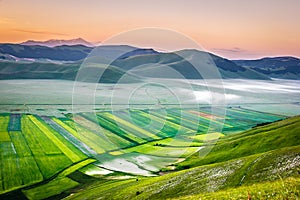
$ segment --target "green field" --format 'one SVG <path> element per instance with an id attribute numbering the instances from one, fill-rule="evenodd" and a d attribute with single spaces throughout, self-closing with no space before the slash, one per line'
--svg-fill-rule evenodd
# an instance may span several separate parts
<path id="1" fill-rule="evenodd" d="M 259 127 L 252 130 L 233 135 L 225 136 L 214 146 L 212 151 L 205 157 L 197 159 L 197 155 L 190 157 L 185 161 L 177 165 L 187 169 L 165 174 L 161 176 L 148 178 L 139 178 L 138 182 L 134 179 L 120 180 L 112 180 L 96 183 L 91 186 L 87 186 L 83 191 L 77 191 L 66 199 L 96 199 L 100 197 L 104 199 L 114 197 L 111 199 L 247 199 L 249 195 L 253 199 L 298 199 L 300 194 L 300 142 L 299 137 L 300 117 L 295 117 L 290 119 Z M 246 139 L 239 142 L 240 147 L 233 152 L 223 148 L 235 143 L 242 139 Z M 248 148 L 253 145 L 252 141 L 257 141 L 262 140 L 259 146 L 255 146 L 247 152 L 243 151 L 239 155 L 239 151 L 247 146 Z M 267 145 L 262 145 L 267 135 L 268 140 Z M 212 158 L 219 158 L 213 161 Z M 263 134 L 268 134 L 263 137 Z"/>
<path id="2" fill-rule="evenodd" d="M 224 166 L 231 170 L 226 176 L 229 181 L 228 186 L 237 186 L 238 179 L 249 165 L 255 161 L 257 168 L 253 167 L 247 171 L 250 175 L 243 177 L 243 183 L 256 184 L 256 173 L 266 161 L 263 153 L 273 151 L 268 156 L 292 152 L 298 152 L 299 148 L 283 149 L 299 145 L 299 118 L 291 118 L 284 122 L 277 121 L 286 117 L 269 113 L 264 113 L 238 107 L 227 108 L 227 114 L 222 119 L 221 114 L 212 115 L 209 107 L 202 107 L 201 111 L 188 108 L 184 109 L 170 108 L 163 110 L 136 110 L 100 111 L 93 113 L 66 114 L 62 117 L 33 115 L 27 114 L 0 114 L 0 197 L 11 199 L 15 194 L 22 194 L 24 198 L 35 199 L 42 199 L 58 195 L 83 186 L 81 180 L 83 176 L 88 180 L 89 174 L 98 173 L 99 193 L 93 195 L 105 194 L 116 191 L 107 188 L 112 187 L 120 189 L 120 193 L 116 198 L 128 195 L 128 199 L 137 196 L 141 198 L 154 198 L 173 197 L 168 191 L 177 194 L 179 190 L 188 188 L 178 188 L 176 177 L 188 173 L 194 176 L 200 173 L 210 173 L 215 167 L 219 169 Z M 118 181 L 110 179 L 122 179 L 122 177 L 136 177 L 137 175 L 158 176 L 154 178 L 139 178 L 138 187 L 135 179 L 129 179 Z M 173 185 L 176 189 L 164 190 L 163 194 L 158 193 L 154 195 L 155 190 L 160 191 L 163 186 Z M 191 168 L 191 171 L 182 171 L 159 176 L 167 171 L 179 170 Z M 198 156 L 205 153 L 208 149 L 212 149 L 208 155 L 203 158 Z M 200 176 L 199 180 L 202 185 L 209 184 Z M 217 177 L 216 181 L 222 181 L 222 177 Z M 267 123 L 275 121 L 279 122 L 268 125 Z M 153 187 L 149 192 L 145 187 Z M 288 130 L 290 134 L 281 134 Z M 187 178 L 186 186 L 191 181 Z M 284 175 L 284 179 L 290 176 Z M 85 194 L 91 198 L 95 197 Z M 223 187 L 216 190 L 227 188 Z"/>
<path id="3" fill-rule="evenodd" d="M 1 132 L 1 139 L 0 143 L 1 153 L 1 175 L 0 194 L 2 194 L 10 191 L 37 183 L 50 178 L 61 171 L 69 167 L 74 163 L 78 162 L 87 158 L 88 157 L 76 149 L 65 139 L 58 133 L 45 124 L 41 119 L 32 115 L 22 115 L 20 120 L 21 126 L 21 131 L 11 131 Z M 1 128 L 6 126 L 7 128 L 9 116 L 6 116 L 2 118 L 1 122 L 3 126 Z"/>

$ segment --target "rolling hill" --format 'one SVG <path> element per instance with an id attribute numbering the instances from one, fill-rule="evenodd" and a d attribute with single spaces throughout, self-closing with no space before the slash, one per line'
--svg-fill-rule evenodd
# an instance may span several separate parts
<path id="1" fill-rule="evenodd" d="M 105 78 L 105 80 L 112 79 L 108 82 L 116 82 L 116 78 L 130 70 L 130 74 L 135 74 L 136 77 L 174 78 L 203 79 L 202 75 L 197 71 L 208 70 L 215 65 L 202 63 L 200 69 L 196 70 L 191 63 L 195 63 L 206 59 L 210 56 L 215 63 L 223 79 L 224 78 L 268 79 L 269 78 L 255 71 L 240 66 L 229 60 L 207 53 L 195 50 L 183 50 L 178 52 L 166 53 L 160 53 L 152 49 L 141 49 L 125 45 L 114 46 L 109 45 L 98 47 L 93 53 L 98 58 L 105 60 L 115 60 L 111 64 L 111 68 L 115 69 L 109 72 L 110 78 Z M 65 45 L 51 48 L 43 46 L 34 46 L 7 44 L 2 44 L 0 47 L 1 58 L 0 67 L 0 79 L 53 79 L 74 80 L 76 74 L 82 62 L 82 59 L 86 58 L 93 49 L 82 45 L 68 46 Z M 210 78 L 220 78 L 214 74 Z M 114 58 L 117 54 L 117 59 Z"/>
<path id="2" fill-rule="evenodd" d="M 112 45 L 102 46 L 95 48 L 82 45 L 65 45 L 52 47 L 36 45 L 30 45 L 36 43 L 26 43 L 26 45 L 16 44 L 0 44 L 0 75 L 1 79 L 17 79 L 21 78 L 44 79 L 62 79 L 71 80 L 77 72 L 78 67 L 69 67 L 67 74 L 57 73 L 57 70 L 65 73 L 65 65 L 78 66 L 91 53 L 104 60 L 114 60 L 111 64 L 116 71 L 128 71 L 136 76 L 146 77 L 169 78 L 203 79 L 203 75 L 198 72 L 207 72 L 210 74 L 207 78 L 225 78 L 256 79 L 267 80 L 271 78 L 296 79 L 300 79 L 300 59 L 291 57 L 264 58 L 259 60 L 238 60 L 232 61 L 215 55 L 210 53 L 189 49 L 167 53 L 158 52 L 152 49 L 148 49 L 138 48 L 126 45 Z M 216 66 L 221 76 L 217 76 L 209 71 L 213 71 Z M 39 66 L 39 70 L 35 71 L 36 67 L 30 67 L 24 63 L 30 64 Z M 193 63 L 200 63 L 198 71 L 194 68 Z M 23 68 L 24 74 L 19 75 L 21 64 Z M 51 64 L 56 70 L 49 71 Z M 6 74 L 8 65 L 12 67 Z M 13 69 L 19 69 L 19 70 L 14 72 Z M 117 75 L 111 74 L 112 78 Z M 204 61 L 208 59 L 213 61 Z M 62 69 L 58 69 L 61 65 Z"/>
<path id="3" fill-rule="evenodd" d="M 133 70 L 132 72 L 138 75 L 142 76 L 160 78 L 179 78 L 183 77 L 187 79 L 203 79 L 202 75 L 198 71 L 206 71 L 209 67 L 213 68 L 215 66 L 211 63 L 208 64 L 203 61 L 210 58 L 211 58 L 215 64 L 221 74 L 222 78 L 235 78 L 258 79 L 269 79 L 268 77 L 261 74 L 250 69 L 242 67 L 227 59 L 219 57 L 215 55 L 200 51 L 196 50 L 183 50 L 176 52 L 155 54 L 134 56 L 123 59 L 119 59 L 113 62 L 112 65 L 115 65 L 125 70 Z M 191 64 L 195 63 L 199 63 L 198 70 Z M 213 73 L 211 73 L 212 78 L 220 78 Z"/>
<path id="4" fill-rule="evenodd" d="M 272 58 L 264 58 L 256 60 L 238 60 L 234 61 L 236 64 L 249 68 L 265 75 L 273 78 L 292 79 L 300 79 L 300 60 L 299 58 L 289 57 L 276 57 Z"/>

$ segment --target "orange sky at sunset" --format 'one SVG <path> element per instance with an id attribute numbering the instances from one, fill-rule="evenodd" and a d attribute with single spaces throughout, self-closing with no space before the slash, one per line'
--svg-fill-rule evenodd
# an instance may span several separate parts
<path id="1" fill-rule="evenodd" d="M 81 37 L 92 42 L 102 41 L 113 35 L 123 31 L 141 27 L 161 27 L 176 30 L 194 39 L 207 50 L 228 58 L 257 58 L 268 56 L 288 55 L 300 57 L 300 0 L 254 0 L 250 1 L 232 0 L 171 0 L 161 1 L 155 0 L 151 1 L 139 0 L 115 1 L 91 0 L 87 1 L 81 0 L 74 1 L 68 0 L 0 0 L 0 43 L 16 43 L 31 39 L 36 40 L 61 39 L 69 39 Z"/>

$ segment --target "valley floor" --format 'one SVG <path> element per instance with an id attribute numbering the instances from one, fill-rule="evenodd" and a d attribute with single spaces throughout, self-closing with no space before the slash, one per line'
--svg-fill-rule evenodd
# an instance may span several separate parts
<path id="1" fill-rule="evenodd" d="M 64 197 L 71 199 L 134 199 L 196 198 L 200 197 L 215 198 L 211 195 L 220 195 L 233 195 L 233 199 L 237 198 L 238 193 L 243 196 L 245 188 L 249 188 L 249 195 L 262 199 L 267 195 L 274 194 L 264 186 L 274 184 L 274 188 L 279 188 L 280 183 L 287 186 L 286 193 L 275 193 L 279 199 L 283 194 L 289 197 L 299 195 L 300 151 L 300 117 L 287 118 L 281 115 L 261 112 L 240 107 L 228 107 L 226 116 L 222 118 L 221 113 L 210 114 L 208 106 L 197 110 L 188 108 L 182 109 L 173 108 L 165 109 L 165 114 L 158 110 L 142 110 L 138 109 L 111 111 L 98 111 L 94 113 L 63 114 L 63 117 L 43 116 L 29 114 L 3 113 L 0 117 L 1 126 L 0 134 L 1 166 L 0 197 L 6 199 L 43 199 L 48 198 L 59 199 Z M 286 190 L 284 185 L 280 191 Z M 220 124 L 223 128 L 219 131 Z"/>

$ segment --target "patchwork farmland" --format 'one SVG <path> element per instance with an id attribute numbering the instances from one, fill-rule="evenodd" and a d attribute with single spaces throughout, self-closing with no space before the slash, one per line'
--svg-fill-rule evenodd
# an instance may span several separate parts
<path id="1" fill-rule="evenodd" d="M 131 174 L 149 176 L 155 176 L 163 169 L 168 169 L 173 164 L 184 160 L 208 144 L 214 142 L 220 137 L 245 130 L 258 125 L 283 119 L 286 116 L 260 112 L 239 107 L 231 107 L 226 109 L 226 116 L 222 118 L 222 113 L 212 115 L 209 107 L 198 110 L 187 108 L 183 109 L 167 108 L 163 113 L 159 110 L 136 110 L 101 111 L 94 113 L 65 114 L 64 117 L 42 116 L 27 114 L 14 114 L 4 113 L 0 115 L 0 195 L 7 195 L 18 190 L 29 199 L 44 199 L 59 194 L 64 191 L 81 184 L 68 176 L 78 170 L 88 174 L 90 170 L 99 172 Z M 41 194 L 37 191 L 46 191 Z M 224 129 L 219 129 L 220 125 Z"/>

